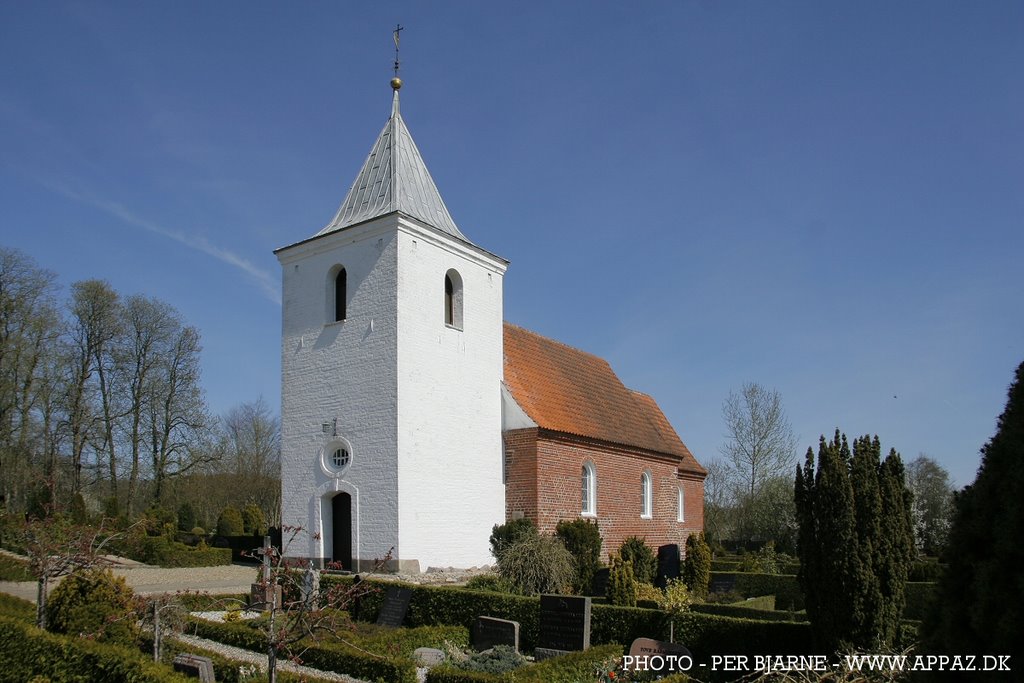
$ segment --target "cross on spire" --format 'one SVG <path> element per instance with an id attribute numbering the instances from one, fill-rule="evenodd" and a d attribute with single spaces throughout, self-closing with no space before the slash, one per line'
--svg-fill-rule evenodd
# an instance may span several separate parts
<path id="1" fill-rule="evenodd" d="M 398 78 L 400 63 L 399 57 L 400 35 L 400 31 L 404 29 L 400 24 L 396 24 L 396 28 L 393 33 L 393 37 L 395 46 L 395 53 L 394 70 L 395 78 Z"/>

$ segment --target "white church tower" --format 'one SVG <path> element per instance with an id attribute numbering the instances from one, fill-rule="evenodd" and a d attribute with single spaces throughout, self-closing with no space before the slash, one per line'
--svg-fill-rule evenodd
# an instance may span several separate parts
<path id="1" fill-rule="evenodd" d="M 399 79 L 395 78 L 392 112 L 333 221 L 314 236 L 275 251 L 283 270 L 282 374 L 282 523 L 304 529 L 285 549 L 286 556 L 312 559 L 316 563 L 340 562 L 345 569 L 364 570 L 391 551 L 392 569 L 412 573 L 433 566 L 465 567 L 490 563 L 488 539 L 493 525 L 504 522 L 503 448 L 501 443 L 502 289 L 507 262 L 470 242 L 454 223 L 399 112 Z"/>

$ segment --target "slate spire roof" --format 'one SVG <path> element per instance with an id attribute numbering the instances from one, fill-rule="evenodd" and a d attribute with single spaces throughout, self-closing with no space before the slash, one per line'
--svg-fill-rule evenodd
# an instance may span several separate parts
<path id="1" fill-rule="evenodd" d="M 470 243 L 455 224 L 400 113 L 398 88 L 394 86 L 393 104 L 391 116 L 378 137 L 349 192 L 333 220 L 316 235 L 321 236 L 355 224 L 397 211 L 423 222 L 464 242 Z"/>

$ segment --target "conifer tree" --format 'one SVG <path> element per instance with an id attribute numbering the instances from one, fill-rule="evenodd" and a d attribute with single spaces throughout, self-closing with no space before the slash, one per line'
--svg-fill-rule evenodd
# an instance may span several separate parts
<path id="1" fill-rule="evenodd" d="M 636 607 L 636 582 L 631 562 L 622 558 L 618 553 L 613 553 L 610 558 L 609 580 L 606 595 L 609 604 L 621 606 Z"/>
<path id="2" fill-rule="evenodd" d="M 682 574 L 682 579 L 692 595 L 702 597 L 707 595 L 709 587 L 711 571 L 711 552 L 703 532 L 696 534 L 690 534 L 687 538 L 685 546 L 685 557 Z"/>
<path id="3" fill-rule="evenodd" d="M 1024 592 L 1024 543 L 1024 388 L 1024 366 L 1023 362 L 1017 369 L 1004 411 L 998 420 L 996 433 L 982 449 L 982 461 L 975 481 L 957 497 L 955 515 L 949 538 L 946 572 L 940 582 L 937 600 L 922 629 L 927 652 L 1005 655 L 1018 652 L 1024 639 L 1024 610 L 1021 605 L 1021 596 Z"/>
<path id="4" fill-rule="evenodd" d="M 803 468 L 797 468 L 795 491 L 799 527 L 798 546 L 801 563 L 798 579 L 805 594 L 807 610 L 822 649 L 829 651 L 850 647 L 872 650 L 887 647 L 895 641 L 904 602 L 903 591 L 913 552 L 913 538 L 909 512 L 909 495 L 902 481 L 903 468 L 894 450 L 884 463 L 879 463 L 881 448 L 878 438 L 862 437 L 855 440 L 852 454 L 845 436 L 837 430 L 831 442 L 820 439 L 817 463 L 810 448 Z"/>

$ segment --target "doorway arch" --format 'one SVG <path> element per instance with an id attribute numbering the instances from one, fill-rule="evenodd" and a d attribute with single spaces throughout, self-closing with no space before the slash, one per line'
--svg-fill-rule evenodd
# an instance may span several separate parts
<path id="1" fill-rule="evenodd" d="M 352 544 L 352 496 L 346 492 L 340 492 L 331 498 L 332 534 L 332 553 L 331 562 L 340 563 L 342 568 L 349 571 L 353 570 Z"/>

